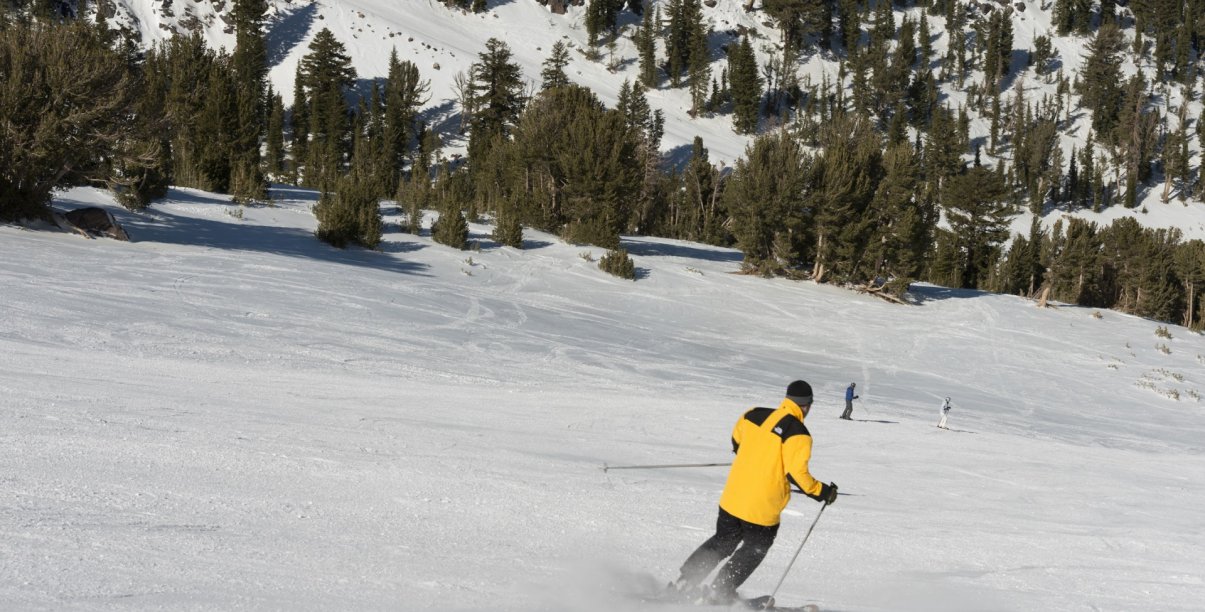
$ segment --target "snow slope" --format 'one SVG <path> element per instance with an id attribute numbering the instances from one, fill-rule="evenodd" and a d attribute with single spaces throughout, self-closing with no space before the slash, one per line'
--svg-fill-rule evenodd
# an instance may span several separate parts
<path id="1" fill-rule="evenodd" d="M 792 378 L 809 379 L 819 398 L 807 422 L 816 443 L 811 472 L 846 493 L 825 514 L 778 594 L 783 604 L 814 602 L 836 610 L 1198 610 L 1204 597 L 1205 535 L 1198 510 L 1205 504 L 1205 337 L 1171 325 L 1166 339 L 1153 321 L 1070 306 L 1041 310 L 1018 298 L 918 285 L 916 306 L 902 307 L 828 286 L 738 275 L 738 252 L 676 241 L 626 238 L 641 276 L 635 283 L 607 276 L 586 258 L 603 252 L 528 230 L 525 250 L 498 247 L 484 224 L 470 226 L 481 252 L 454 251 L 424 237 L 388 232 L 380 252 L 333 250 L 312 238 L 315 193 L 277 186 L 278 208 L 239 208 L 223 197 L 181 188 L 140 216 L 120 210 L 103 192 L 79 188 L 57 198 L 62 207 L 97 204 L 111 208 L 135 239 L 131 244 L 0 225 L 0 561 L 0 608 L 17 610 L 670 610 L 637 601 L 631 594 L 676 576 L 678 564 L 711 532 L 724 468 L 602 471 L 602 466 L 728 461 L 730 428 L 745 408 L 776 403 Z M 819 506 L 797 495 L 784 515 L 777 545 L 743 590 L 753 596 L 773 589 Z M 842 390 L 853 380 L 862 392 L 853 423 L 839 421 Z M 941 397 L 952 396 L 951 431 L 935 429 Z"/>

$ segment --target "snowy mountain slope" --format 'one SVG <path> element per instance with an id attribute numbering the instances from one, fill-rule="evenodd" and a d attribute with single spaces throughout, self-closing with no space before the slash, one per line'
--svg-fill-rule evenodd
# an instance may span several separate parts
<path id="1" fill-rule="evenodd" d="M 466 74 L 490 36 L 506 40 L 531 87 L 538 87 L 541 67 L 554 43 L 561 40 L 572 47 L 569 75 L 576 82 L 590 86 L 606 104 L 613 105 L 624 80 L 637 80 L 636 50 L 628 34 L 620 38 L 615 51 L 620 65 L 613 73 L 607 69 L 608 58 L 592 63 L 580 51 L 585 48 L 584 7 L 569 7 L 566 15 L 556 15 L 533 0 L 490 1 L 488 12 L 480 14 L 451 10 L 435 0 L 384 2 L 380 0 L 270 0 L 267 20 L 270 72 L 272 86 L 291 103 L 296 67 L 316 32 L 328 27 L 347 47 L 366 94 L 369 79 L 383 78 L 391 50 L 420 67 L 421 77 L 430 81 L 430 96 L 422 118 L 443 134 L 446 155 L 463 154 L 468 141 L 459 134 L 459 110 L 454 84 L 457 74 Z M 1037 35 L 1051 36 L 1057 64 L 1069 76 L 1077 73 L 1085 58 L 1086 36 L 1057 36 L 1051 26 L 1049 1 L 1025 0 L 1006 4 L 984 2 L 971 11 L 972 19 L 983 19 L 990 11 L 1009 10 L 1014 26 L 1013 62 L 1004 97 L 1007 103 L 1021 87 L 1031 103 L 1056 95 L 1057 82 L 1052 75 L 1039 76 L 1025 61 Z M 233 34 L 225 20 L 231 7 L 227 2 L 116 0 L 113 23 L 134 32 L 146 45 L 181 32 L 199 31 L 213 47 L 233 47 Z M 733 133 L 730 115 L 690 118 L 688 91 L 664 87 L 648 92 L 649 103 L 666 114 L 666 132 L 662 145 L 669 163 L 681 164 L 689 158 L 692 139 L 701 135 L 713 163 L 731 166 L 743 153 L 751 138 Z M 781 54 L 780 33 L 761 9 L 746 14 L 739 0 L 717 0 L 715 7 L 703 7 L 704 18 L 713 26 L 713 74 L 717 75 L 727 66 L 719 46 L 734 40 L 739 28 L 753 32 L 758 59 L 763 65 Z M 1205 238 L 1205 206 L 1193 198 L 1161 203 L 1161 187 L 1156 183 L 1140 194 L 1140 206 L 1132 210 L 1114 207 L 1101 213 L 1080 210 L 1069 214 L 1105 224 L 1120 216 L 1132 216 L 1148 227 L 1180 227 L 1187 238 Z M 950 83 L 943 83 L 943 103 L 969 112 L 971 141 L 986 143 L 991 123 L 977 103 Z M 796 67 L 804 89 L 838 79 L 838 61 L 831 53 L 808 52 Z M 1065 159 L 1084 146 L 1091 122 L 1091 114 L 1078 106 L 1061 132 L 1060 141 Z M 943 57 L 950 41 L 941 17 L 929 16 L 935 60 Z M 1179 106 L 1182 93 L 1173 88 L 1156 90 L 1163 105 Z M 896 22 L 921 19 L 921 7 L 895 8 Z M 1009 149 L 1004 147 L 996 158 L 983 151 L 984 163 L 1011 162 Z M 1057 209 L 1044 214 L 1043 224 L 1049 230 L 1065 213 Z M 1017 216 L 1013 231 L 1028 234 L 1030 216 Z M 1127 56 L 1122 66 L 1124 75 L 1133 74 L 1140 66 Z M 1190 119 L 1201 116 L 1201 102 L 1189 101 Z M 1190 147 L 1194 165 L 1202 162 L 1195 138 Z M 623 24 L 633 26 L 637 17 L 624 12 Z M 967 83 L 983 80 L 981 71 L 970 74 Z M 1176 120 L 1172 112 L 1167 129 L 1174 129 Z"/>
<path id="2" fill-rule="evenodd" d="M 828 286 L 741 276 L 735 251 L 665 240 L 624 238 L 642 277 L 634 283 L 607 276 L 582 255 L 603 253 L 529 230 L 522 252 L 491 243 L 486 225 L 470 226 L 481 252 L 449 250 L 423 237 L 388 232 L 380 252 L 334 250 L 313 239 L 312 192 L 277 187 L 278 207 L 237 207 L 224 197 L 179 188 L 141 216 L 122 211 L 102 192 L 80 188 L 58 197 L 60 207 L 100 204 L 113 210 L 135 239 L 127 243 L 0 227 L 0 556 L 0 608 L 19 609 L 667 610 L 638 603 L 626 593 L 668 578 L 713 526 L 723 468 L 601 472 L 602 465 L 727 461 L 731 425 L 747 407 L 777 402 L 791 378 L 811 380 L 819 399 L 807 422 L 816 442 L 811 472 L 847 492 L 824 516 L 778 595 L 785 604 L 812 601 L 841 610 L 1196 610 L 1205 593 L 1199 508 L 1205 501 L 1204 337 L 1176 327 L 1160 338 L 1155 321 L 1073 307 L 1040 310 L 1020 298 L 918 286 L 918 306 L 902 307 Z M 771 590 L 818 507 L 796 497 L 785 515 L 777 546 L 743 589 L 751 595 Z M 853 380 L 862 392 L 853 423 L 839 421 L 841 391 Z M 934 428 L 941 396 L 952 396 L 951 432 Z"/>

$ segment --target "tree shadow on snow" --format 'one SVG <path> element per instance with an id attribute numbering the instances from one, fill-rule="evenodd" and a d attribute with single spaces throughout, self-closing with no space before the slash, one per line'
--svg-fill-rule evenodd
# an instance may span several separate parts
<path id="1" fill-rule="evenodd" d="M 136 242 L 151 242 L 205 247 L 234 251 L 256 251 L 410 274 L 423 275 L 426 265 L 403 261 L 357 247 L 338 249 L 318 240 L 311 231 L 305 229 L 253 224 L 230 217 L 228 221 L 222 218 L 200 218 L 180 215 L 152 206 L 143 214 L 122 215 L 119 220 L 127 229 Z M 199 192 L 171 189 L 168 196 L 173 202 L 200 207 L 231 207 L 231 201 L 227 198 L 213 196 Z M 317 194 L 309 190 L 297 190 L 296 199 L 317 199 Z M 289 187 L 281 189 L 272 188 L 273 193 L 290 192 Z M 295 214 L 292 210 L 283 214 Z"/>
<path id="2" fill-rule="evenodd" d="M 731 250 L 708 249 L 683 243 L 676 243 L 672 244 L 661 242 L 646 241 L 638 238 L 625 238 L 621 240 L 623 248 L 631 255 L 648 257 L 663 256 L 687 258 L 726 263 L 739 263 L 743 260 L 743 256 L 739 251 Z"/>
<path id="3" fill-rule="evenodd" d="M 950 288 L 931 285 L 914 284 L 909 289 L 907 293 L 919 304 L 931 301 L 937 301 L 951 299 L 966 299 L 980 297 L 990 293 L 982 290 Z"/>
<path id="4" fill-rule="evenodd" d="M 269 68 L 273 67 L 282 63 L 289 53 L 305 39 L 309 32 L 313 23 L 317 17 L 317 3 L 312 3 L 287 13 L 283 13 L 275 20 L 267 25 L 266 41 L 267 45 L 267 63 Z"/>

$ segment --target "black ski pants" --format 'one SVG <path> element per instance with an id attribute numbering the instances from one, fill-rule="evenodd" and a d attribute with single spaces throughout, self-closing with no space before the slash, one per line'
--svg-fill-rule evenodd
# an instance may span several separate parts
<path id="1" fill-rule="evenodd" d="M 705 542 L 686 560 L 681 569 L 681 577 L 693 585 L 699 584 L 723 559 L 731 557 L 718 573 L 712 585 L 719 592 L 730 593 L 746 581 L 764 559 L 775 539 L 779 525 L 767 527 L 742 520 L 719 508 L 715 534 Z"/>

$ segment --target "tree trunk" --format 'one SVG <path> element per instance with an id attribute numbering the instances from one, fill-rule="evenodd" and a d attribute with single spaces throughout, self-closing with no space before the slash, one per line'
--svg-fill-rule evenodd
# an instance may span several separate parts
<path id="1" fill-rule="evenodd" d="M 822 281 L 825 271 L 825 266 L 822 260 L 822 256 L 825 240 L 824 234 L 820 234 L 817 238 L 816 260 L 814 264 L 812 275 L 813 279 L 818 283 Z"/>
<path id="2" fill-rule="evenodd" d="M 1195 292 L 1194 283 L 1191 281 L 1186 282 L 1187 306 L 1185 321 L 1185 326 L 1191 329 L 1193 326 Z"/>

